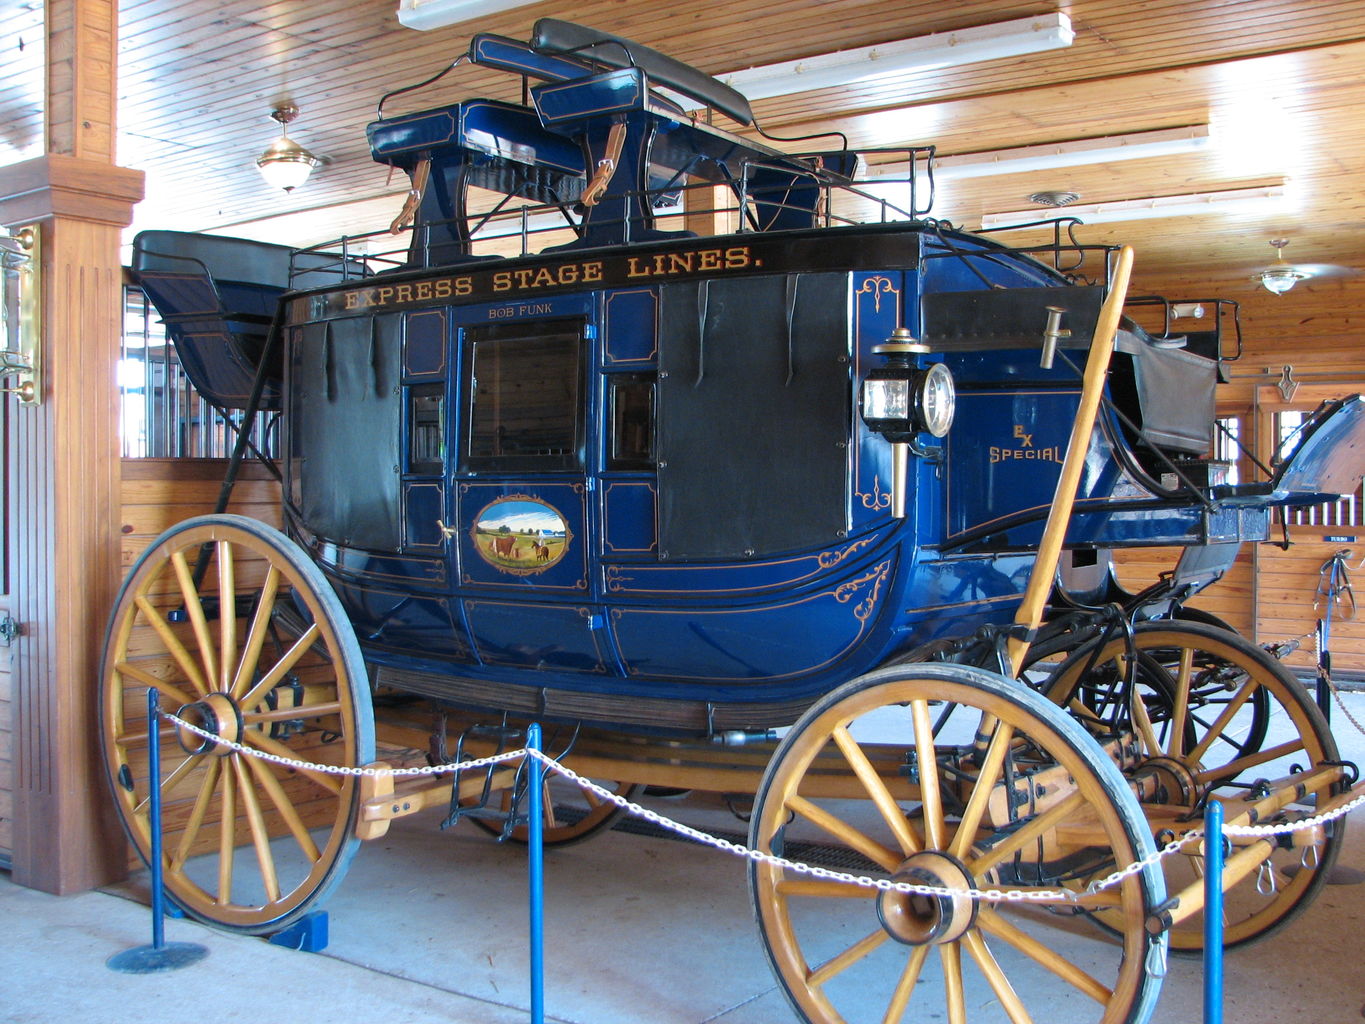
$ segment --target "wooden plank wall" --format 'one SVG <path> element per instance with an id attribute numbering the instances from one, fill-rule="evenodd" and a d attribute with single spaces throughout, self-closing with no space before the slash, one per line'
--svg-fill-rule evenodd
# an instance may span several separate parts
<path id="1" fill-rule="evenodd" d="M 1224 578 L 1195 597 L 1187 604 L 1218 616 L 1246 636 L 1253 633 L 1252 590 L 1254 548 L 1247 544 Z M 1181 553 L 1179 547 L 1155 547 L 1115 551 L 1114 562 L 1117 577 L 1122 585 L 1131 592 L 1138 592 L 1157 580 L 1162 573 L 1173 569 Z"/>
<path id="2" fill-rule="evenodd" d="M 122 464 L 121 547 L 122 570 L 125 576 L 136 561 L 164 530 L 188 518 L 213 512 L 226 467 L 225 460 L 201 459 L 124 459 Z M 243 464 L 227 512 L 249 516 L 278 527 L 280 523 L 280 495 L 278 483 L 259 464 Z M 168 833 L 174 833 L 189 812 L 185 803 L 194 794 L 172 793 L 166 812 Z M 129 697 L 125 714 L 145 714 L 145 698 L 140 690 Z M 276 835 L 284 832 L 283 824 L 272 816 L 271 829 Z M 130 848 L 129 868 L 137 868 L 141 863 Z M 145 770 L 140 764 L 132 766 L 138 773 Z"/>
<path id="3" fill-rule="evenodd" d="M 1313 630 L 1317 621 L 1326 617 L 1329 603 L 1317 593 L 1321 578 L 1320 568 L 1343 544 L 1324 541 L 1322 530 L 1300 527 L 1291 529 L 1291 547 L 1287 551 L 1272 545 L 1259 545 L 1257 552 L 1257 642 L 1265 642 L 1301 637 Z M 1353 611 L 1350 600 L 1341 600 L 1331 609 L 1330 648 L 1334 673 L 1358 673 L 1365 669 L 1365 625 L 1358 616 L 1347 618 Z M 1314 640 L 1311 636 L 1303 639 L 1300 650 L 1286 660 L 1297 669 L 1311 670 L 1316 663 Z M 1351 567 L 1357 568 L 1365 551 L 1356 546 Z"/>
<path id="4" fill-rule="evenodd" d="M 139 555 L 167 528 L 185 519 L 213 511 L 227 464 L 224 460 L 204 459 L 123 459 L 122 466 L 121 557 L 125 575 Z M 278 527 L 280 523 L 280 496 L 278 483 L 260 465 L 245 463 L 241 469 L 227 512 L 250 516 Z"/>
<path id="5" fill-rule="evenodd" d="M 1320 529 L 1290 528 L 1291 546 L 1286 551 L 1275 543 L 1246 544 L 1228 575 L 1188 603 L 1219 616 L 1260 645 L 1296 640 L 1300 647 L 1285 659 L 1287 665 L 1301 672 L 1311 672 L 1316 664 L 1315 626 L 1327 613 L 1327 602 L 1317 594 L 1322 564 L 1344 545 L 1323 541 Z M 1365 618 L 1354 614 L 1349 598 L 1335 603 L 1330 620 L 1330 647 L 1334 672 L 1344 676 L 1365 674 Z M 1180 548 L 1147 548 L 1115 552 L 1116 574 L 1125 588 L 1136 592 L 1156 580 L 1160 573 L 1174 567 Z M 1365 582 L 1365 568 L 1360 564 L 1365 547 L 1356 547 L 1352 563 L 1353 581 Z"/>

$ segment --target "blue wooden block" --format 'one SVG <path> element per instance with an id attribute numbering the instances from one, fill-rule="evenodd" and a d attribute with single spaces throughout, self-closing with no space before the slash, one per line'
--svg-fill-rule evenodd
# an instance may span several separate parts
<path id="1" fill-rule="evenodd" d="M 329 941 L 328 914 L 324 911 L 316 911 L 306 915 L 287 929 L 269 936 L 269 943 L 301 951 L 317 953 L 325 949 Z"/>

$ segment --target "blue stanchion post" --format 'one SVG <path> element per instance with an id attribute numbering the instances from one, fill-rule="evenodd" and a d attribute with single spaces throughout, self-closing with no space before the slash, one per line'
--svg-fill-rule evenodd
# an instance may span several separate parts
<path id="1" fill-rule="evenodd" d="M 529 910 L 530 984 L 530 1024 L 544 1024 L 543 961 L 543 792 L 544 764 L 536 757 L 530 757 L 528 814 Z M 541 729 L 538 723 L 533 723 L 528 728 L 527 749 L 538 754 L 541 750 Z"/>
<path id="2" fill-rule="evenodd" d="M 166 943 L 164 936 L 165 901 L 162 850 L 160 754 L 160 720 L 157 690 L 149 687 L 147 696 L 148 762 L 148 788 L 149 864 L 152 912 L 152 945 L 133 948 L 111 956 L 106 962 L 111 969 L 126 973 L 151 973 L 180 968 L 202 960 L 207 954 L 207 948 L 199 944 L 183 942 Z"/>
<path id="3" fill-rule="evenodd" d="M 162 840 L 160 768 L 160 727 L 157 689 L 149 686 L 147 696 L 149 803 L 150 854 L 149 861 L 153 930 L 153 948 L 158 951 L 164 948 L 164 921 L 165 911 L 164 878 L 162 858 Z"/>
<path id="4" fill-rule="evenodd" d="M 1222 1024 L 1223 968 L 1223 868 L 1224 864 L 1223 807 L 1219 801 L 1210 798 L 1206 809 L 1204 845 L 1205 849 L 1204 958 L 1204 1024 Z"/>

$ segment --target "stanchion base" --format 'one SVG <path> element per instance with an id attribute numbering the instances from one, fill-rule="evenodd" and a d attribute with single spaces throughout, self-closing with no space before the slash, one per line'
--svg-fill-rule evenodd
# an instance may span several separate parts
<path id="1" fill-rule="evenodd" d="M 152 945 L 140 946 L 115 954 L 107 959 L 106 964 L 110 969 L 124 973 L 145 974 L 180 969 L 203 960 L 209 954 L 206 947 L 195 943 L 179 942 L 167 942 L 159 949 Z"/>

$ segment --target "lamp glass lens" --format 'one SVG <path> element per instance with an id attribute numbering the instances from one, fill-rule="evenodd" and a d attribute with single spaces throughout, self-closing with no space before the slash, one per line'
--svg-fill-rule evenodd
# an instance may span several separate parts
<path id="1" fill-rule="evenodd" d="M 951 372 L 944 364 L 933 364 L 927 371 L 922 384 L 921 400 L 925 429 L 935 437 L 943 437 L 950 427 L 955 413 L 955 387 Z"/>
<path id="2" fill-rule="evenodd" d="M 873 379 L 865 380 L 863 387 L 863 415 L 866 420 L 906 420 L 910 415 L 910 382 L 902 379 Z"/>

